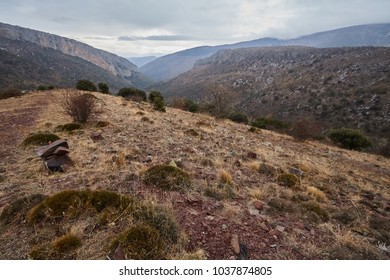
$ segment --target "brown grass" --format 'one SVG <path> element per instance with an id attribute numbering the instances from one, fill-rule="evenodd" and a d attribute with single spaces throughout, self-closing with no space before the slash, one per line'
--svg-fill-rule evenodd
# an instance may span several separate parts
<path id="1" fill-rule="evenodd" d="M 110 122 L 108 126 L 96 128 L 94 123 L 85 125 L 81 133 L 58 132 L 58 137 L 67 138 L 71 152 L 70 156 L 74 163 L 65 173 L 47 173 L 40 159 L 36 157 L 32 146 L 22 150 L 18 145 L 29 134 L 38 132 L 53 133 L 56 127 L 71 122 L 71 118 L 59 112 L 55 104 L 41 102 L 47 99 L 46 93 L 40 92 L 16 99 L 11 98 L 0 101 L 0 117 L 11 117 L 22 122 L 17 128 L 8 122 L 1 122 L 0 168 L 6 168 L 0 187 L 0 209 L 4 210 L 0 230 L 0 259 L 15 258 L 25 258 L 30 251 L 40 258 L 50 255 L 52 242 L 68 232 L 82 238 L 82 245 L 69 253 L 68 258 L 85 259 L 106 259 L 110 252 L 106 241 L 117 238 L 118 234 L 141 220 L 140 216 L 121 214 L 110 208 L 97 212 L 89 208 L 70 224 L 71 212 L 60 228 L 53 231 L 49 226 L 36 234 L 25 222 L 28 211 L 35 205 L 27 204 L 29 209 L 18 206 L 23 199 L 37 193 L 48 196 L 64 190 L 105 190 L 143 199 L 152 198 L 151 205 L 167 210 L 165 203 L 169 203 L 172 208 L 167 215 L 182 221 L 178 226 L 186 235 L 177 234 L 178 243 L 171 246 L 166 258 L 210 258 L 227 259 L 232 256 L 222 253 L 231 249 L 223 247 L 225 236 L 216 235 L 222 224 L 229 224 L 228 230 L 237 228 L 247 244 L 253 258 L 302 258 L 290 247 L 303 248 L 305 258 L 389 258 L 386 252 L 378 250 L 377 243 L 387 240 L 386 232 L 380 228 L 381 221 L 390 219 L 385 207 L 390 195 L 390 160 L 380 156 L 343 150 L 312 141 L 301 143 L 293 141 L 291 137 L 264 130 L 259 133 L 251 133 L 246 126 L 214 119 L 208 115 L 194 114 L 170 108 L 163 114 L 155 113 L 148 103 L 136 103 L 112 96 L 96 94 L 101 119 Z M 184 192 L 175 190 L 162 190 L 144 182 L 144 174 L 153 166 L 167 164 L 173 160 L 181 166 L 191 179 L 191 187 Z M 247 206 L 254 199 L 264 202 L 264 210 L 255 217 L 266 226 L 279 220 L 292 233 L 291 240 L 281 238 L 278 251 L 261 249 L 261 242 L 267 248 L 275 242 L 269 238 L 269 229 L 259 232 L 259 227 Z M 305 173 L 297 184 L 298 188 L 287 188 L 278 183 L 277 178 L 283 170 L 287 171 L 292 167 L 296 167 Z M 152 215 L 150 211 L 143 211 L 143 217 L 150 221 L 159 221 L 165 225 L 165 235 L 174 228 L 159 216 Z M 269 176 L 258 171 L 262 162 L 276 169 Z M 94 143 L 90 138 L 90 132 L 101 130 L 103 139 Z M 185 136 L 184 132 L 193 127 L 199 134 L 196 138 Z M 35 118 L 23 125 L 27 110 L 37 109 L 29 114 Z M 197 232 L 206 232 L 204 243 L 197 243 Z M 363 191 L 373 192 L 374 197 L 372 201 L 362 197 Z M 250 151 L 258 155 L 256 161 L 244 158 Z M 197 210 L 200 216 L 190 216 L 189 207 Z M 190 250 L 179 240 L 185 240 L 193 246 Z M 359 216 L 349 216 L 349 212 L 357 210 Z M 154 122 L 142 122 L 140 117 L 146 117 Z M 63 90 L 52 92 L 53 96 L 59 96 Z M 215 217 L 212 221 L 204 220 L 207 215 Z M 191 195 L 198 197 L 195 201 L 187 197 Z M 305 227 L 296 227 L 300 223 L 304 223 Z M 382 252 L 377 255 L 375 250 Z"/>

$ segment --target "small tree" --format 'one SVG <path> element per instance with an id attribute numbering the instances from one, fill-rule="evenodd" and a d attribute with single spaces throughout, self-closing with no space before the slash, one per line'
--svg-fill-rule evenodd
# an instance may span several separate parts
<path id="1" fill-rule="evenodd" d="M 148 100 L 147 99 L 146 92 L 142 90 L 135 88 L 131 87 L 127 87 L 125 88 L 121 88 L 118 93 L 118 96 L 121 96 L 127 99 L 128 99 L 139 102 Z"/>
<path id="2" fill-rule="evenodd" d="M 234 113 L 230 113 L 228 117 L 231 120 L 238 123 L 242 123 L 247 124 L 248 122 L 248 118 L 245 114 L 238 112 L 232 112 Z"/>
<path id="3" fill-rule="evenodd" d="M 109 94 L 109 88 L 107 84 L 105 83 L 99 83 L 98 86 L 100 92 L 105 94 Z"/>
<path id="4" fill-rule="evenodd" d="M 199 105 L 193 101 L 189 99 L 185 99 L 184 102 L 184 109 L 187 111 L 194 113 L 199 111 Z"/>
<path id="5" fill-rule="evenodd" d="M 97 92 L 97 88 L 96 85 L 92 82 L 88 80 L 78 80 L 76 84 L 76 88 L 80 90 L 89 91 Z"/>
<path id="6" fill-rule="evenodd" d="M 331 130 L 328 134 L 328 136 L 331 140 L 333 142 L 340 145 L 341 147 L 352 150 L 357 150 L 359 151 L 365 148 L 367 148 L 371 146 L 371 142 L 363 135 L 361 131 L 347 128 L 343 128 L 339 129 Z"/>
<path id="7" fill-rule="evenodd" d="M 65 113 L 71 117 L 75 122 L 80 123 L 84 123 L 88 121 L 92 117 L 95 112 L 96 108 L 96 98 L 92 94 L 79 92 L 72 92 L 68 91 L 59 99 L 59 104 Z"/>
<path id="8" fill-rule="evenodd" d="M 148 98 L 150 103 L 154 103 L 156 99 L 161 98 L 159 99 L 163 99 L 163 98 L 160 92 L 156 91 L 152 91 L 149 93 L 149 97 Z"/>

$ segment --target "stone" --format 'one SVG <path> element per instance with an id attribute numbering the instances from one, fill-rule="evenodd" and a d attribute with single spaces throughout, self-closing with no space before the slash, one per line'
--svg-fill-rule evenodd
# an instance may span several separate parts
<path id="1" fill-rule="evenodd" d="M 101 140 L 103 140 L 102 132 L 98 131 L 99 132 L 93 132 L 90 134 L 90 138 L 95 142 Z"/>
<path id="2" fill-rule="evenodd" d="M 253 202 L 253 205 L 257 210 L 262 211 L 264 207 L 264 206 L 263 202 L 262 202 L 258 200 L 257 200 Z"/>
<path id="3" fill-rule="evenodd" d="M 126 257 L 122 246 L 120 245 L 118 245 L 113 254 L 112 259 L 115 260 L 126 260 Z"/>
<path id="4" fill-rule="evenodd" d="M 289 173 L 297 176 L 301 178 L 304 176 L 304 172 L 301 170 L 297 168 L 289 168 Z"/>
<path id="5" fill-rule="evenodd" d="M 231 247 L 233 251 L 236 255 L 239 255 L 240 253 L 240 246 L 239 239 L 237 234 L 232 234 L 231 243 Z"/>
<path id="6" fill-rule="evenodd" d="M 226 230 L 227 229 L 227 225 L 226 224 L 222 224 L 222 227 L 221 225 L 222 230 Z"/>
<path id="7" fill-rule="evenodd" d="M 284 233 L 285 227 L 281 226 L 277 225 L 279 226 L 276 226 L 275 230 L 276 230 L 282 233 L 283 231 Z"/>
<path id="8" fill-rule="evenodd" d="M 244 244 L 240 243 L 239 246 L 240 250 L 238 255 L 236 259 L 239 260 L 249 260 L 249 252 L 247 246 Z"/>
<path id="9" fill-rule="evenodd" d="M 178 168 L 176 167 L 178 167 L 174 160 L 171 160 L 168 165 L 174 167 Z"/>
<path id="10" fill-rule="evenodd" d="M 44 162 L 45 166 L 49 171 L 56 172 L 65 172 L 66 167 L 65 166 L 69 165 L 71 161 L 69 157 L 67 155 L 64 155 L 60 156 L 54 156 Z"/>
<path id="11" fill-rule="evenodd" d="M 55 150 L 53 154 L 59 156 L 65 155 L 71 152 L 70 151 L 68 148 L 62 147 L 61 146 L 59 147 Z"/>
<path id="12" fill-rule="evenodd" d="M 248 152 L 247 155 L 248 158 L 251 159 L 257 159 L 257 154 L 253 152 Z"/>
<path id="13" fill-rule="evenodd" d="M 62 139 L 55 141 L 48 145 L 40 147 L 35 151 L 38 156 L 44 159 L 53 155 L 57 148 L 62 147 L 69 149 L 69 147 L 67 141 L 63 139 Z"/>

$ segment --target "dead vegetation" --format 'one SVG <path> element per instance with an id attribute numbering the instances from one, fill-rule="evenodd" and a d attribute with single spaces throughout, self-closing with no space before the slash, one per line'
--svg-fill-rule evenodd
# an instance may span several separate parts
<path id="1" fill-rule="evenodd" d="M 390 201 L 390 161 L 384 157 L 336 148 L 312 141 L 298 142 L 287 136 L 259 129 L 250 133 L 247 126 L 229 121 L 169 108 L 163 113 L 153 110 L 150 104 L 127 101 L 122 98 L 96 93 L 97 108 L 100 112 L 98 121 L 84 124 L 80 130 L 58 129 L 72 121 L 69 116 L 59 113 L 55 103 L 44 103 L 47 93 L 39 92 L 18 98 L 17 102 L 12 98 L 0 100 L 0 117 L 6 120 L 13 118 L 18 127 L 11 122 L 2 122 L 0 169 L 0 255 L 1 259 L 181 259 L 228 259 L 237 257 L 231 247 L 232 236 L 238 236 L 241 243 L 246 245 L 251 259 L 389 259 Z M 34 153 L 35 146 L 21 147 L 20 143 L 29 135 L 38 133 L 54 133 L 61 138 L 66 138 L 71 148 L 70 157 L 74 163 L 65 173 L 48 173 Z M 50 92 L 51 96 L 61 95 L 61 90 Z M 30 119 L 21 119 L 28 111 Z M 99 133 L 100 138 L 93 138 L 92 133 Z M 153 121 L 142 121 L 143 117 Z"/>

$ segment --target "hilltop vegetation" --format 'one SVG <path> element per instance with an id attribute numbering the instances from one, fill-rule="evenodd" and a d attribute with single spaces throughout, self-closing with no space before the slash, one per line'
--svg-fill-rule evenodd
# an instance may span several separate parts
<path id="1" fill-rule="evenodd" d="M 97 112 L 94 118 L 76 129 L 64 129 L 73 119 L 64 114 L 53 100 L 67 94 L 70 90 L 51 90 L 0 100 L 0 130 L 3 131 L 0 148 L 0 259 L 225 259 L 240 258 L 261 259 L 389 259 L 390 230 L 390 160 L 381 156 L 346 150 L 313 141 L 297 142 L 292 137 L 261 129 L 250 129 L 247 125 L 202 114 L 195 114 L 167 107 L 164 112 L 153 109 L 154 104 L 100 93 L 90 93 L 95 97 Z M 72 163 L 63 173 L 49 173 L 34 152 L 35 145 L 21 146 L 23 140 L 38 133 L 53 134 L 68 140 Z M 161 99 L 154 92 L 151 102 Z M 243 254 L 237 248 L 246 248 Z"/>
<path id="2" fill-rule="evenodd" d="M 273 47 L 271 48 L 254 48 L 235 50 L 224 50 L 206 59 L 199 61 L 193 69 L 165 83 L 161 83 L 157 87 L 169 101 L 175 98 L 188 98 L 198 102 L 211 102 L 214 95 L 221 95 L 225 105 L 231 103 L 230 110 L 244 113 L 253 119 L 264 117 L 279 119 L 283 121 L 292 121 L 305 118 L 323 125 L 325 129 L 346 127 L 359 129 L 374 138 L 374 143 L 381 143 L 389 137 L 390 129 L 389 125 L 390 111 L 390 78 L 388 71 L 390 64 L 390 49 L 369 47 L 355 48 L 339 48 L 319 49 L 303 47 Z"/>

